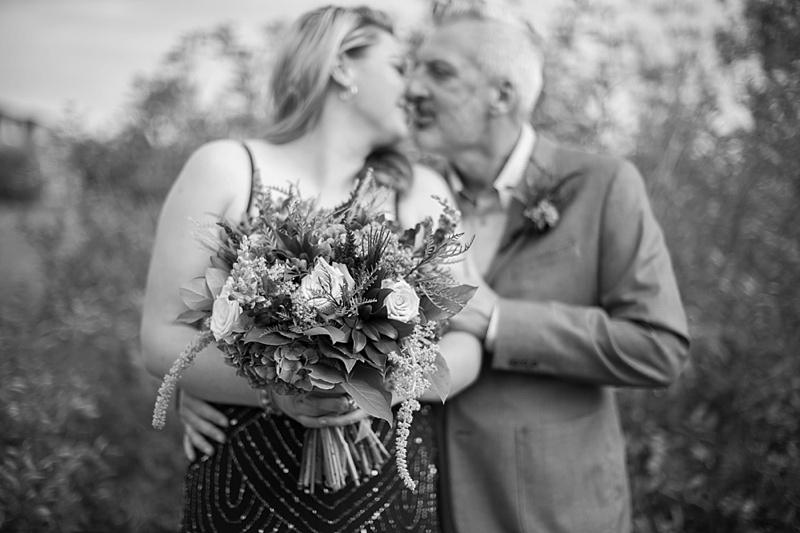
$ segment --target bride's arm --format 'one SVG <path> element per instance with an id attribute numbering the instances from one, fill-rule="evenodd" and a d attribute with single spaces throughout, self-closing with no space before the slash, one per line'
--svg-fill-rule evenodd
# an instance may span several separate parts
<path id="1" fill-rule="evenodd" d="M 455 205 L 455 200 L 443 177 L 429 168 L 418 165 L 414 168 L 414 173 L 411 186 L 398 203 L 398 219 L 402 226 L 411 227 L 428 216 L 436 220 L 444 209 L 436 197 Z M 482 358 L 482 344 L 474 335 L 461 331 L 449 331 L 439 341 L 440 352 L 450 369 L 451 387 L 448 397 L 453 397 L 471 385 L 479 375 Z M 460 280 L 467 279 L 464 274 L 465 262 L 461 261 L 449 266 L 455 279 Z M 427 390 L 420 400 L 428 402 L 442 401 L 437 394 Z"/>
<path id="2" fill-rule="evenodd" d="M 187 161 L 167 196 L 160 215 L 153 247 L 145 294 L 141 327 L 141 344 L 145 365 L 148 371 L 158 378 L 163 378 L 179 355 L 196 335 L 196 330 L 188 326 L 175 323 L 175 318 L 187 309 L 179 295 L 179 287 L 184 283 L 203 274 L 213 253 L 202 246 L 195 236 L 198 230 L 193 219 L 203 224 L 213 224 L 219 214 L 235 222 L 246 208 L 250 190 L 250 173 L 249 162 L 241 145 L 232 141 L 217 141 L 199 148 Z M 211 401 L 254 405 L 258 404 L 258 394 L 224 362 L 219 351 L 210 346 L 199 354 L 190 368 L 183 373 L 179 385 L 197 396 Z"/>

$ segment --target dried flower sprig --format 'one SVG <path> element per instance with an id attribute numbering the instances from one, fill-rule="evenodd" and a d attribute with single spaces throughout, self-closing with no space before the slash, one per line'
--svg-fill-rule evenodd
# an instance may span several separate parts
<path id="1" fill-rule="evenodd" d="M 174 393 L 181 375 L 183 371 L 189 367 L 194 361 L 197 355 L 210 344 L 213 339 L 213 335 L 210 330 L 205 329 L 198 332 L 193 340 L 184 350 L 173 364 L 164 379 L 158 391 L 157 399 L 153 416 L 152 425 L 158 429 L 162 429 L 165 425 L 167 413 L 169 409 L 170 400 Z M 206 322 L 211 321 L 208 318 Z"/>

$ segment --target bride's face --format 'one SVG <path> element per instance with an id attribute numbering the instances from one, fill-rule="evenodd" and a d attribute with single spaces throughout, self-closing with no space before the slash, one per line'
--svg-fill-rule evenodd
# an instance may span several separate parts
<path id="1" fill-rule="evenodd" d="M 405 51 L 396 39 L 389 33 L 380 32 L 376 41 L 366 49 L 364 55 L 354 62 L 354 82 L 358 88 L 358 93 L 352 103 L 355 111 L 359 113 L 376 136 L 376 145 L 392 144 L 408 136 L 408 124 L 404 97 L 406 86 L 405 74 L 406 56 Z"/>

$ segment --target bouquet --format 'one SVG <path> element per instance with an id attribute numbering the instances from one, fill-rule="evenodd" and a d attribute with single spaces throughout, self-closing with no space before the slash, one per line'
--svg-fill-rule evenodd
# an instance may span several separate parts
<path id="1" fill-rule="evenodd" d="M 225 359 L 254 388 L 288 394 L 316 391 L 344 390 L 355 405 L 373 417 L 393 422 L 392 393 L 403 399 L 397 414 L 396 459 L 399 473 L 408 487 L 415 487 L 405 462 L 408 431 L 421 394 L 430 387 L 444 400 L 450 388 L 449 372 L 436 346 L 447 320 L 461 310 L 476 288 L 456 283 L 446 267 L 467 250 L 455 233 L 459 213 L 442 201 L 443 213 L 435 224 L 430 217 L 412 228 L 403 229 L 378 211 L 380 191 L 369 170 L 346 202 L 334 209 L 320 209 L 313 200 L 300 199 L 297 187 L 265 189 L 256 196 L 257 210 L 235 225 L 219 219 L 217 231 L 206 235 L 203 241 L 214 253 L 204 275 L 181 286 L 181 295 L 188 308 L 177 321 L 200 326 L 198 334 L 173 365 L 160 387 L 152 425 L 163 428 L 169 399 L 182 372 L 207 345 L 213 342 Z M 299 484 L 312 492 L 316 483 L 337 491 L 351 478 L 356 482 L 383 464 L 389 455 L 372 431 L 370 418 L 351 426 L 306 430 Z"/>

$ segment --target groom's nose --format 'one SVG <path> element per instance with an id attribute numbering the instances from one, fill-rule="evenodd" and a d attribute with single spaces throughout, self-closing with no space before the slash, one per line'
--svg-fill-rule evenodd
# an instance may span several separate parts
<path id="1" fill-rule="evenodd" d="M 406 91 L 406 99 L 413 104 L 425 99 L 428 95 L 428 91 L 416 73 L 412 71 L 408 79 Z"/>

